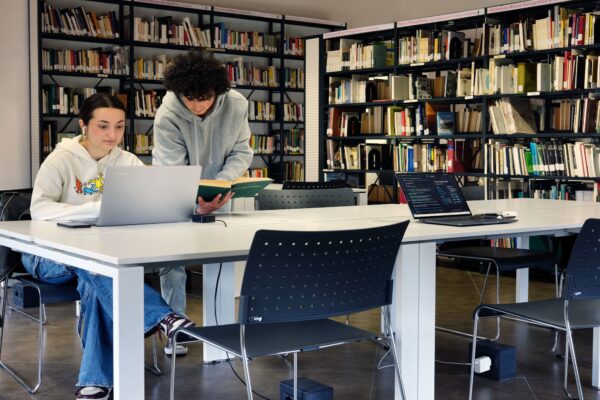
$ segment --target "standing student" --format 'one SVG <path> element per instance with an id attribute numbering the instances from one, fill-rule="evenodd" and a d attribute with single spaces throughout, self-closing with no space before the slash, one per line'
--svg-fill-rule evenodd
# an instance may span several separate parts
<path id="1" fill-rule="evenodd" d="M 30 208 L 32 220 L 77 220 L 98 217 L 104 184 L 104 171 L 107 166 L 142 166 L 142 162 L 130 153 L 118 148 L 124 134 L 125 124 L 125 107 L 116 97 L 105 94 L 96 94 L 87 98 L 81 106 L 79 123 L 83 134 L 72 139 L 63 140 L 42 164 L 35 180 Z M 77 280 L 81 303 L 79 331 L 83 347 L 83 353 L 77 386 L 76 400 L 107 400 L 113 385 L 112 279 L 58 263 L 38 256 L 23 253 L 22 260 L 28 272 L 34 277 L 48 283 L 64 283 Z M 194 325 L 191 321 L 174 313 L 155 290 L 144 285 L 144 333 L 149 334 L 159 328 L 170 339 L 178 328 Z"/>
<path id="2" fill-rule="evenodd" d="M 230 88 L 227 72 L 222 63 L 207 53 L 200 51 L 192 51 L 176 57 L 166 70 L 164 84 L 168 92 L 165 96 L 154 120 L 154 136 L 153 165 L 202 165 L 202 179 L 213 179 L 232 180 L 241 176 L 249 167 L 253 157 L 253 152 L 249 143 L 251 135 L 248 123 L 248 102 L 244 96 Z M 161 274 L 161 287 L 162 295 L 170 306 L 180 314 L 185 315 L 186 303 L 185 292 L 186 276 L 184 267 L 173 267 Z M 230 211 L 229 201 L 234 193 L 230 193 L 224 196 L 218 196 L 211 201 L 205 201 L 199 197 L 195 214 L 207 214 L 217 210 Z M 179 355 L 187 353 L 187 348 L 178 346 L 175 352 Z M 172 349 L 165 347 L 165 354 L 172 355 Z"/>

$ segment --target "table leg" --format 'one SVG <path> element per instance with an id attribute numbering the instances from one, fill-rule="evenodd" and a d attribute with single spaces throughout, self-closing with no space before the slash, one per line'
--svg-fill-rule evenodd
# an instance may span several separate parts
<path id="1" fill-rule="evenodd" d="M 231 262 L 225 262 L 220 269 L 220 264 L 205 264 L 203 267 L 203 320 L 205 326 L 220 325 L 235 323 L 235 264 Z M 209 345 L 203 344 L 203 362 L 207 363 L 226 359 L 226 353 Z M 215 290 L 217 287 L 217 278 L 219 280 L 215 307 Z M 215 320 L 215 308 L 217 318 Z"/>
<path id="2" fill-rule="evenodd" d="M 595 388 L 600 389 L 600 367 L 599 369 L 600 363 L 600 328 L 593 328 L 593 350 L 592 373 L 592 386 Z"/>
<path id="3" fill-rule="evenodd" d="M 524 302 L 528 301 L 529 277 L 529 268 L 522 268 L 516 270 L 516 283 L 515 302 Z M 517 237 L 517 248 L 529 249 L 529 237 Z"/>
<path id="4" fill-rule="evenodd" d="M 419 399 L 429 400 L 434 399 L 435 361 L 435 308 L 436 270 L 435 266 L 436 250 L 434 243 L 422 243 L 420 244 L 405 244 L 401 246 L 396 262 L 394 277 L 394 301 L 392 309 L 392 319 L 398 347 L 403 382 L 407 398 L 412 400 Z M 400 399 L 399 385 L 396 381 L 395 390 L 395 398 Z"/>
<path id="5" fill-rule="evenodd" d="M 117 269 L 113 277 L 113 329 L 114 343 L 113 347 L 114 379 L 114 400 L 144 400 L 144 335 L 143 331 L 144 313 L 143 291 L 144 271 L 143 267 L 126 267 Z"/>

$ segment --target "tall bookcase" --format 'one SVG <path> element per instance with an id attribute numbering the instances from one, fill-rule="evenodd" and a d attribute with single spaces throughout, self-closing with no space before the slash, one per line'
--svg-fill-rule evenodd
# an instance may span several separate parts
<path id="1" fill-rule="evenodd" d="M 385 187 L 382 201 L 398 201 L 399 194 L 394 172 L 452 172 L 466 185 L 485 184 L 487 197 L 535 196 L 574 197 L 576 191 L 593 188 L 593 197 L 597 195 L 596 182 L 600 180 L 600 163 L 598 141 L 600 137 L 600 71 L 598 61 L 600 50 L 600 3 L 585 1 L 533 0 L 525 2 L 323 34 L 320 41 L 319 61 L 321 65 L 319 125 L 320 149 L 319 171 L 322 179 L 342 178 L 360 186 L 376 181 Z"/>
<path id="2" fill-rule="evenodd" d="M 35 177 L 40 163 L 62 137 L 77 132 L 77 108 L 82 100 L 95 91 L 111 91 L 127 103 L 127 132 L 124 139 L 123 147 L 150 162 L 153 118 L 163 96 L 162 73 L 170 59 L 181 52 L 200 47 L 212 52 L 228 69 L 233 87 L 249 99 L 251 113 L 249 119 L 255 156 L 251 166 L 252 173 L 268 175 L 276 180 L 303 180 L 304 174 L 304 51 L 304 37 L 345 28 L 345 23 L 323 20 L 191 4 L 165 0 L 29 0 L 32 19 L 36 18 L 37 43 L 32 56 L 32 94 L 32 139 L 33 149 L 32 173 Z"/>

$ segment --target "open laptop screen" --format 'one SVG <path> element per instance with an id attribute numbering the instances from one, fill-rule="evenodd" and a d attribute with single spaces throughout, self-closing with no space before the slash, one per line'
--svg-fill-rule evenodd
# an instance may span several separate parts
<path id="1" fill-rule="evenodd" d="M 459 215 L 472 215 L 466 201 L 453 175 L 445 173 L 411 173 L 409 174 L 397 174 L 398 179 L 414 218 Z"/>

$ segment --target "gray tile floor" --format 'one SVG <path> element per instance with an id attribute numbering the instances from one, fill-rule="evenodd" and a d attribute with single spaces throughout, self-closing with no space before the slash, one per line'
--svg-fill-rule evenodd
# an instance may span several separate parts
<path id="1" fill-rule="evenodd" d="M 553 357 L 549 350 L 553 341 L 553 334 L 543 329 L 506 320 L 502 326 L 501 342 L 518 345 L 518 377 L 504 382 L 496 382 L 484 379 L 476 379 L 476 400 L 521 399 L 563 399 L 562 386 L 563 361 Z M 333 386 L 335 399 L 393 399 L 393 368 L 376 369 L 383 350 L 373 343 L 360 343 L 299 355 L 300 376 L 308 377 Z M 38 394 L 30 396 L 4 373 L 0 371 L 0 400 L 17 399 L 73 399 L 80 356 L 79 344 L 75 329 L 74 304 L 49 307 L 44 352 L 45 360 L 44 383 Z M 177 399 L 244 399 L 245 389 L 234 376 L 228 364 L 202 365 L 200 345 L 190 346 L 190 355 L 178 361 Z M 438 325 L 466 331 L 471 330 L 471 312 L 478 299 L 482 278 L 481 274 L 446 268 L 438 268 L 437 309 Z M 11 312 L 7 317 L 7 326 L 2 357 L 30 378 L 34 376 L 37 337 L 34 324 Z M 291 378 L 291 360 L 274 357 L 253 360 L 251 366 L 254 389 L 270 399 L 279 399 L 279 381 Z M 435 376 L 436 400 L 466 399 L 468 385 L 468 367 L 437 362 Z M 600 399 L 600 393 L 591 387 L 591 332 L 581 332 L 576 335 L 576 344 L 586 399 Z M 463 362 L 467 360 L 468 340 L 438 331 L 436 357 L 440 361 Z M 161 355 L 160 363 L 166 373 L 159 377 L 146 372 L 146 399 L 168 399 L 169 381 L 169 359 Z M 362 327 L 376 329 L 379 315 L 373 311 L 352 316 L 351 321 Z M 530 291 L 531 299 L 537 299 L 552 296 L 553 284 L 544 282 L 534 282 Z M 502 277 L 503 301 L 510 301 L 514 291 L 514 278 Z M 189 296 L 190 315 L 198 321 L 201 317 L 201 299 Z M 146 340 L 147 360 L 151 354 L 151 340 Z M 242 375 L 241 363 L 235 362 L 231 365 Z M 492 334 L 493 324 L 488 323 L 483 332 Z M 489 301 L 494 296 L 490 290 Z"/>

